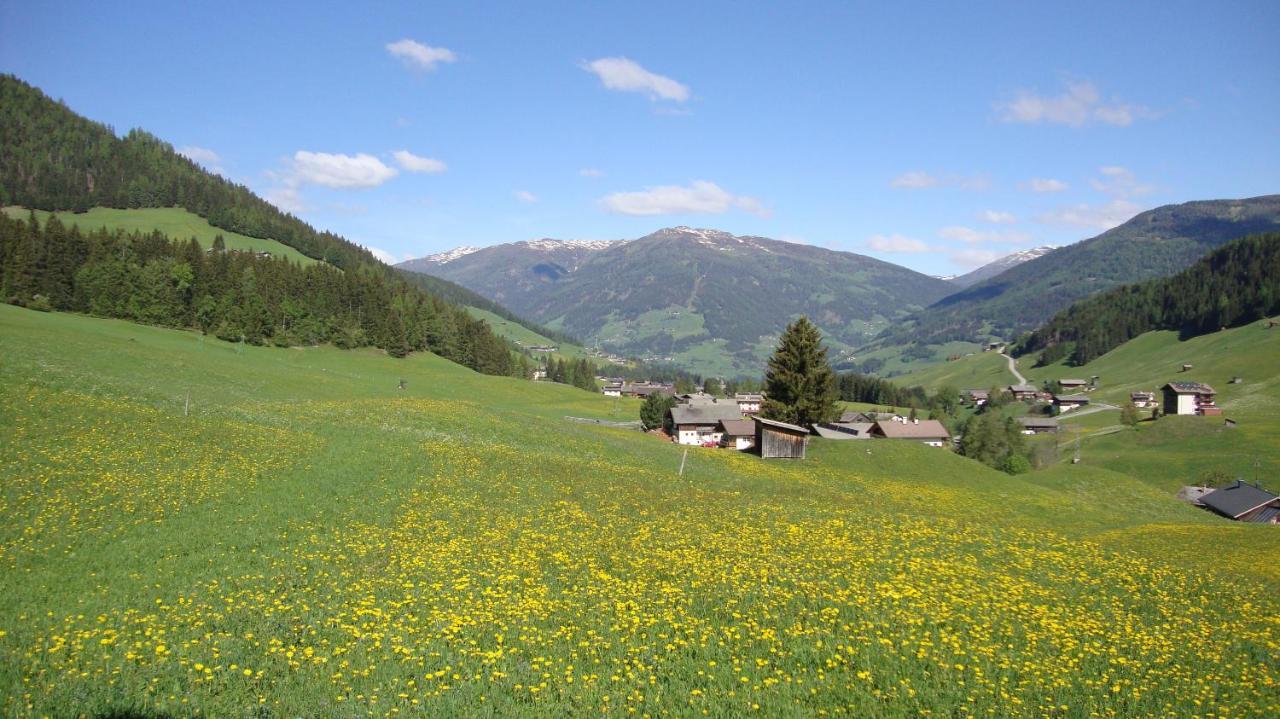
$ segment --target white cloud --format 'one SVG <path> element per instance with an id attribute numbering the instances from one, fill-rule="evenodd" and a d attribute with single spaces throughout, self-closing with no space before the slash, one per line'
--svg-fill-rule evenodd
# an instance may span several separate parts
<path id="1" fill-rule="evenodd" d="M 938 178 L 924 171 L 911 171 L 894 178 L 890 181 L 890 186 L 895 188 L 916 189 L 923 189 L 933 187 L 939 184 Z"/>
<path id="2" fill-rule="evenodd" d="M 402 169 L 410 172 L 435 174 L 444 172 L 448 167 L 445 162 L 435 159 L 416 155 L 406 150 L 400 150 L 393 153 L 393 157 Z"/>
<path id="3" fill-rule="evenodd" d="M 398 174 L 396 170 L 386 165 L 376 157 L 362 153 L 353 156 L 342 154 L 319 153 L 300 150 L 295 153 L 288 182 L 293 185 L 312 184 L 335 188 L 366 188 L 381 185 Z"/>
<path id="4" fill-rule="evenodd" d="M 995 107 L 1004 122 L 1034 124 L 1042 123 L 1059 124 L 1077 127 L 1098 123 L 1116 126 L 1129 126 L 1137 119 L 1154 116 L 1152 111 L 1142 106 L 1125 103 L 1114 97 L 1110 102 L 1104 102 L 1098 90 L 1090 81 L 1068 81 L 1066 91 L 1056 96 L 1043 96 L 1031 91 L 1023 90 L 1011 101 L 996 103 Z"/>
<path id="5" fill-rule="evenodd" d="M 1091 179 L 1090 183 L 1093 189 L 1113 197 L 1122 198 L 1128 198 L 1146 195 L 1154 191 L 1154 186 L 1138 182 L 1134 174 L 1125 167 L 1115 166 L 1106 166 L 1099 168 L 1100 178 Z"/>
<path id="6" fill-rule="evenodd" d="M 959 250 L 953 250 L 949 252 L 950 260 L 955 264 L 968 268 L 976 268 L 990 263 L 1005 255 L 996 251 L 968 248 Z"/>
<path id="7" fill-rule="evenodd" d="M 609 57 L 583 63 L 582 68 L 600 78 L 605 87 L 612 90 L 646 93 L 653 100 L 663 99 L 684 102 L 689 98 L 690 92 L 689 87 L 671 78 L 650 72 L 632 60 L 621 57 Z"/>
<path id="8" fill-rule="evenodd" d="M 1079 204 L 1060 208 L 1044 214 L 1038 219 L 1044 223 L 1083 227 L 1102 230 L 1107 230 L 1126 222 L 1144 208 L 1126 199 L 1117 198 L 1101 205 Z"/>
<path id="9" fill-rule="evenodd" d="M 370 246 L 366 248 L 379 260 L 384 263 L 390 265 L 396 264 L 399 261 L 393 254 L 382 249 Z"/>
<path id="10" fill-rule="evenodd" d="M 1026 187 L 1037 193 L 1051 193 L 1064 191 L 1069 189 L 1069 185 L 1065 182 L 1056 179 L 1048 178 L 1033 178 L 1026 183 Z"/>
<path id="11" fill-rule="evenodd" d="M 1027 243 L 1032 240 L 1031 236 L 1025 233 L 1016 231 L 984 231 L 962 226 L 948 226 L 937 231 L 940 238 L 963 242 L 970 245 L 981 244 L 1020 244 Z"/>
<path id="12" fill-rule="evenodd" d="M 578 171 L 579 176 L 593 178 L 599 178 L 605 176 L 605 173 L 601 170 L 594 168 L 583 168 Z"/>
<path id="13" fill-rule="evenodd" d="M 537 202 L 538 200 L 537 196 L 526 190 L 518 190 L 513 193 L 515 198 L 520 202 L 529 204 Z"/>
<path id="14" fill-rule="evenodd" d="M 213 150 L 196 146 L 188 146 L 178 148 L 177 153 L 193 161 L 203 165 L 213 165 L 221 162 L 220 156 Z"/>
<path id="15" fill-rule="evenodd" d="M 922 253 L 930 251 L 932 248 L 922 241 L 899 234 L 875 235 L 868 238 L 865 244 L 867 248 L 876 251 L 890 253 Z"/>
<path id="16" fill-rule="evenodd" d="M 642 216 L 673 214 L 723 214 L 734 207 L 766 218 L 770 213 L 758 199 L 745 196 L 735 196 L 711 182 L 700 180 L 685 186 L 663 186 L 649 187 L 642 191 L 613 193 L 601 199 L 601 205 L 608 211 L 619 214 Z"/>
<path id="17" fill-rule="evenodd" d="M 938 176 L 925 171 L 910 171 L 893 178 L 890 182 L 890 187 L 904 189 L 925 189 L 939 187 L 952 187 L 972 191 L 981 191 L 990 188 L 990 179 L 984 175 L 952 175 Z"/>
<path id="18" fill-rule="evenodd" d="M 282 211 L 296 215 L 308 209 L 298 189 L 293 186 L 285 186 L 271 189 L 265 192 L 264 196 L 267 201 Z"/>
<path id="19" fill-rule="evenodd" d="M 1016 216 L 1011 213 L 1003 211 L 996 211 L 988 209 L 983 211 L 981 216 L 984 221 L 994 224 L 1012 224 L 1017 222 Z"/>
<path id="20" fill-rule="evenodd" d="M 434 70 L 438 63 L 451 63 L 457 60 L 455 53 L 445 48 L 432 47 L 407 38 L 385 45 L 386 49 L 391 55 L 400 59 L 407 65 L 420 70 L 429 71 Z"/>

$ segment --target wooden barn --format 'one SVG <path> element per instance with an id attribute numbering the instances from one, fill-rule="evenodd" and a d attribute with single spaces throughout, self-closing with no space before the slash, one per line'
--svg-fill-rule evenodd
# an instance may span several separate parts
<path id="1" fill-rule="evenodd" d="M 804 459 L 809 431 L 803 427 L 783 422 L 755 417 L 755 446 L 759 451 L 762 458 L 785 458 Z"/>

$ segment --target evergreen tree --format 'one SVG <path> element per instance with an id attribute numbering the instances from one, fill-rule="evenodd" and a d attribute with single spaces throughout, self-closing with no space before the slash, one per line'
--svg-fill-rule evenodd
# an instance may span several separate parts
<path id="1" fill-rule="evenodd" d="M 660 392 L 656 392 L 649 395 L 642 404 L 640 410 L 640 420 L 645 430 L 650 430 L 664 426 L 666 415 L 675 404 L 675 398 Z"/>
<path id="2" fill-rule="evenodd" d="M 786 328 L 773 355 L 769 360 L 765 381 L 766 399 L 760 411 L 763 417 L 805 426 L 834 419 L 838 411 L 836 404 L 836 377 L 827 360 L 827 350 L 822 344 L 820 332 L 807 318 L 802 316 Z"/>

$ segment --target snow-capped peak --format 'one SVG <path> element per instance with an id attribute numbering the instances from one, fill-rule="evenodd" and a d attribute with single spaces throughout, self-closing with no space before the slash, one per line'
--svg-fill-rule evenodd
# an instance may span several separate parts
<path id="1" fill-rule="evenodd" d="M 444 264 L 477 251 L 482 248 L 463 246 L 449 250 L 445 252 L 430 255 L 422 259 L 437 264 Z"/>
<path id="2" fill-rule="evenodd" d="M 517 242 L 516 244 L 527 248 L 547 251 L 572 248 L 590 250 L 601 250 L 609 248 L 622 240 L 558 240 L 545 238 L 543 239 Z"/>

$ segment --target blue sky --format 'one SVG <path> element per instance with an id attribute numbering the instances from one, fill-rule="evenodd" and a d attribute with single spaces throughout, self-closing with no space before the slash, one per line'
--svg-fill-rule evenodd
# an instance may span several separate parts
<path id="1" fill-rule="evenodd" d="M 399 260 L 451 248 L 550 237 L 565 239 L 630 239 L 673 224 L 709 227 L 861 252 L 937 275 L 959 272 L 1014 249 L 1086 239 L 1148 207 L 1196 199 L 1256 196 L 1280 191 L 1280 3 L 883 3 L 368 3 L 217 3 L 189 9 L 178 3 L 32 3 L 0 0 L 0 71 L 13 73 L 119 132 L 141 126 L 309 221 Z"/>

